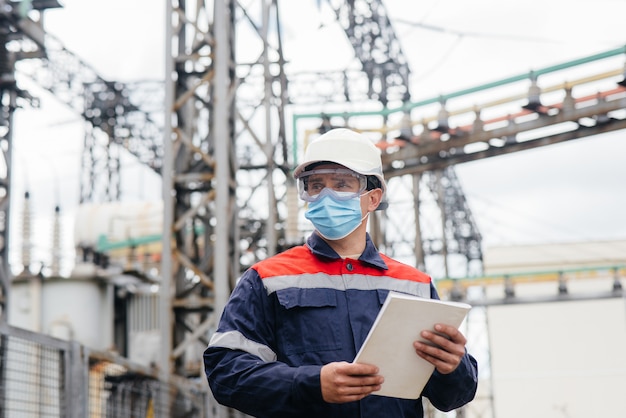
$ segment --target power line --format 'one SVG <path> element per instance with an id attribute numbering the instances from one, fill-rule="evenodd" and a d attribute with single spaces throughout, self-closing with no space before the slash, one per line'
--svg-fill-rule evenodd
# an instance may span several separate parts
<path id="1" fill-rule="evenodd" d="M 522 36 L 505 34 L 497 34 L 480 32 L 464 31 L 455 30 L 444 27 L 418 22 L 414 22 L 402 19 L 394 19 L 395 22 L 409 26 L 422 29 L 433 32 L 438 32 L 444 34 L 450 34 L 462 38 L 466 37 L 490 39 L 504 41 L 526 42 L 546 44 L 544 43 L 563 44 L 570 41 L 543 38 Z"/>

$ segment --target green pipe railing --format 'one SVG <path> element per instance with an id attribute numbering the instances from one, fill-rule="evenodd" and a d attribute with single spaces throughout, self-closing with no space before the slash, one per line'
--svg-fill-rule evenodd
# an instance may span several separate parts
<path id="1" fill-rule="evenodd" d="M 101 253 L 105 253 L 109 251 L 120 249 L 136 247 L 153 243 L 161 242 L 162 238 L 162 234 L 155 234 L 149 235 L 112 242 L 109 241 L 106 235 L 99 235 L 96 247 L 96 251 Z"/>
<path id="2" fill-rule="evenodd" d="M 538 70 L 534 70 L 492 82 L 461 90 L 455 92 L 426 99 L 415 102 L 410 102 L 398 107 L 392 108 L 384 108 L 378 111 L 353 112 L 317 113 L 294 114 L 292 118 L 292 154 L 295 168 L 297 161 L 297 153 L 298 149 L 297 138 L 297 122 L 299 119 L 340 117 L 345 118 L 361 116 L 387 116 L 394 113 L 410 111 L 415 108 L 435 103 L 441 103 L 450 99 L 498 87 L 529 79 L 532 79 L 545 74 L 551 73 L 616 56 L 622 54 L 626 54 L 626 45 L 600 53 L 559 64 L 546 67 Z"/>
<path id="3" fill-rule="evenodd" d="M 520 272 L 502 273 L 471 277 L 455 278 L 449 277 L 436 279 L 432 279 L 437 283 L 446 282 L 460 282 L 458 281 L 469 282 L 494 281 L 506 279 L 513 279 L 517 277 L 530 277 L 534 276 L 563 275 L 593 272 L 604 271 L 613 271 L 618 272 L 626 269 L 626 264 L 619 264 L 615 265 L 568 268 L 551 270 L 524 271 Z"/>

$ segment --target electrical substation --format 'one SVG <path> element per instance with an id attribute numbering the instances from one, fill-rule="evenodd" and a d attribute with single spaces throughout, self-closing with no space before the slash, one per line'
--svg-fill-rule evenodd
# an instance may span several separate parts
<path id="1" fill-rule="evenodd" d="M 357 64 L 343 71 L 291 71 L 283 43 L 281 1 L 155 1 L 164 11 L 163 78 L 129 82 L 108 79 L 46 30 L 46 14 L 63 14 L 63 3 L 56 0 L 0 0 L 0 397 L 0 417 L 235 417 L 239 414 L 214 403 L 204 377 L 202 354 L 239 275 L 256 262 L 303 242 L 313 229 L 304 218 L 292 174 L 307 143 L 332 127 L 349 127 L 369 135 L 381 151 L 390 207 L 370 218 L 369 233 L 381 252 L 430 273 L 443 299 L 469 302 L 473 307 L 462 329 L 479 363 L 479 390 L 473 403 L 446 415 L 426 406 L 428 417 L 500 418 L 609 416 L 626 383 L 626 301 L 622 287 L 626 273 L 626 239 L 486 248 L 457 168 L 461 165 L 626 131 L 626 45 L 571 59 L 429 98 L 410 90 L 414 69 L 383 0 L 329 1 L 316 3 L 331 14 Z M 54 210 L 50 257 L 42 261 L 32 254 L 32 192 L 16 195 L 12 189 L 20 162 L 12 160 L 12 149 L 22 127 L 16 122 L 23 109 L 38 110 L 40 93 L 51 96 L 78 117 L 83 127 L 78 200 L 72 226 L 75 255 L 71 268 L 64 269 L 59 251 L 63 227 L 59 206 Z M 155 200 L 128 199 L 124 185 L 136 180 L 122 170 L 127 160 L 147 173 L 162 198 Z M 17 261 L 9 255 L 9 242 L 18 235 L 22 247 Z"/>

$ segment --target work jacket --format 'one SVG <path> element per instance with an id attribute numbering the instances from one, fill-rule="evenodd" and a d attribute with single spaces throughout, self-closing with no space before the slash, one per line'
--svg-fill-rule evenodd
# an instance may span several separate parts
<path id="1" fill-rule="evenodd" d="M 321 395 L 320 372 L 322 365 L 338 361 L 352 362 L 374 321 L 389 291 L 396 291 L 429 298 L 439 298 L 430 277 L 414 268 L 396 261 L 379 253 L 368 235 L 365 249 L 359 259 L 342 258 L 314 233 L 304 245 L 293 248 L 258 263 L 244 273 L 227 303 L 217 329 L 204 353 L 205 372 L 215 399 L 220 403 L 256 417 L 271 418 L 289 417 L 314 418 L 423 417 L 422 399 L 410 400 L 371 395 L 359 401 L 341 404 L 325 403 Z M 447 411 L 460 407 L 473 399 L 477 385 L 477 363 L 467 352 L 457 370 L 447 375 L 434 372 L 422 393 L 438 410 Z"/>

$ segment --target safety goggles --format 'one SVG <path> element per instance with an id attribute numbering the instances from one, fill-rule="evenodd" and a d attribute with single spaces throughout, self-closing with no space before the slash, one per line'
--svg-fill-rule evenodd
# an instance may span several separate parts
<path id="1" fill-rule="evenodd" d="M 367 188 L 367 177 L 348 169 L 338 168 L 336 169 L 320 169 L 302 172 L 298 177 L 298 190 L 300 198 L 307 202 L 311 202 L 315 201 L 326 194 L 332 194 L 335 199 L 340 200 L 348 200 L 352 198 L 360 196 Z"/>

